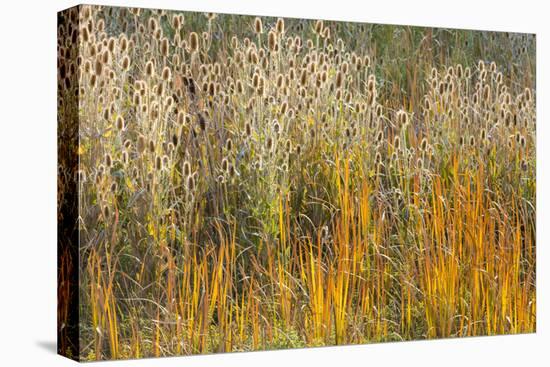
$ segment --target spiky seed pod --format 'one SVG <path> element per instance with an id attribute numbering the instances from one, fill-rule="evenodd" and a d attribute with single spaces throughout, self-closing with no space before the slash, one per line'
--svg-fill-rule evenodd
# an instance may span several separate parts
<path id="1" fill-rule="evenodd" d="M 101 58 L 97 57 L 94 64 L 94 68 L 95 76 L 99 77 L 102 75 L 103 69 L 103 63 L 101 59 Z"/>
<path id="2" fill-rule="evenodd" d="M 303 69 L 300 76 L 300 84 L 305 87 L 307 84 L 308 78 L 308 74 L 306 69 Z"/>
<path id="3" fill-rule="evenodd" d="M 111 155 L 107 153 L 104 158 L 105 167 L 110 168 L 112 165 L 112 159 Z"/>
<path id="4" fill-rule="evenodd" d="M 527 88 L 526 88 L 524 92 L 524 94 L 526 102 L 530 103 L 532 100 L 532 94 L 531 89 Z"/>
<path id="5" fill-rule="evenodd" d="M 268 32 L 268 46 L 270 51 L 274 52 L 276 47 L 277 41 L 277 37 L 276 33 L 272 30 Z"/>
<path id="6" fill-rule="evenodd" d="M 382 142 L 383 138 L 383 131 L 382 130 L 378 131 L 378 132 L 376 136 L 376 143 L 379 144 Z"/>
<path id="7" fill-rule="evenodd" d="M 122 60 L 121 62 L 121 66 L 124 71 L 128 71 L 130 66 L 130 59 L 128 55 L 125 55 Z"/>
<path id="8" fill-rule="evenodd" d="M 148 146 L 150 153 L 154 153 L 155 151 L 155 144 L 154 140 L 150 139 L 148 145 Z"/>
<path id="9" fill-rule="evenodd" d="M 394 139 L 394 149 L 399 150 L 400 146 L 400 137 L 398 136 L 397 135 Z"/>
<path id="10" fill-rule="evenodd" d="M 480 72 L 484 70 L 485 69 L 485 65 L 483 61 L 484 60 L 479 60 L 478 63 L 478 69 Z"/>
<path id="11" fill-rule="evenodd" d="M 171 71 L 169 67 L 167 66 L 165 66 L 162 71 L 162 72 L 161 76 L 163 81 L 168 82 L 171 78 Z"/>
<path id="12" fill-rule="evenodd" d="M 256 17 L 254 21 L 254 29 L 255 33 L 260 34 L 264 33 L 263 32 L 263 26 L 261 18 L 257 17 Z"/>
<path id="13" fill-rule="evenodd" d="M 125 122 L 123 117 L 120 115 L 119 115 L 116 120 L 116 126 L 117 130 L 121 131 L 124 130 L 125 126 Z"/>
<path id="14" fill-rule="evenodd" d="M 279 34 L 283 34 L 285 31 L 285 26 L 284 19 L 282 18 L 278 18 L 276 24 L 276 32 Z"/>
<path id="15" fill-rule="evenodd" d="M 474 147 L 475 145 L 475 138 L 474 136 L 470 136 L 470 140 L 469 144 L 470 142 L 470 147 Z"/>
<path id="16" fill-rule="evenodd" d="M 106 206 L 104 206 L 102 212 L 102 216 L 103 214 L 104 219 L 106 219 L 110 218 L 110 211 L 108 207 Z"/>
<path id="17" fill-rule="evenodd" d="M 122 153 L 122 161 L 124 164 L 128 164 L 129 158 L 128 152 L 125 149 Z"/>
<path id="18" fill-rule="evenodd" d="M 191 174 L 191 166 L 189 162 L 190 161 L 185 160 L 183 164 L 183 174 L 186 178 L 187 177 Z"/>
<path id="19" fill-rule="evenodd" d="M 376 164 L 380 164 L 382 161 L 382 157 L 380 152 L 376 152 L 375 158 L 375 162 Z"/>
<path id="20" fill-rule="evenodd" d="M 525 149 L 526 145 L 526 140 L 525 136 L 522 135 L 520 138 L 520 143 L 521 147 Z"/>
<path id="21" fill-rule="evenodd" d="M 169 53 L 169 43 L 168 38 L 164 37 L 161 41 L 160 46 L 160 52 L 163 57 L 167 57 Z"/>
<path id="22" fill-rule="evenodd" d="M 317 20 L 315 23 L 314 29 L 316 34 L 320 35 L 322 32 L 324 28 L 324 25 L 322 20 Z"/>
<path id="23" fill-rule="evenodd" d="M 266 140 L 266 148 L 268 152 L 272 152 L 271 151 L 273 147 L 273 140 L 271 136 L 268 136 Z"/>
<path id="24" fill-rule="evenodd" d="M 155 69 L 154 65 L 152 61 L 149 61 L 146 63 L 145 72 L 148 77 L 153 77 L 155 73 Z"/>
<path id="25" fill-rule="evenodd" d="M 487 137 L 487 133 L 486 129 L 482 129 L 480 134 L 480 138 L 481 142 L 484 142 L 485 141 Z"/>
<path id="26" fill-rule="evenodd" d="M 231 152 L 233 147 L 233 143 L 231 138 L 229 138 L 228 140 L 227 138 L 226 144 L 226 148 L 227 152 Z"/>
<path id="27" fill-rule="evenodd" d="M 156 155 L 155 160 L 155 169 L 158 171 L 162 170 L 163 166 L 163 163 L 161 157 L 158 155 Z"/>
<path id="28" fill-rule="evenodd" d="M 420 145 L 421 150 L 425 152 L 427 150 L 428 144 L 427 139 L 425 138 L 423 138 Z"/>
<path id="29" fill-rule="evenodd" d="M 456 74 L 459 79 L 463 77 L 463 68 L 461 64 L 458 64 L 456 68 Z"/>
<path id="30" fill-rule="evenodd" d="M 342 71 L 340 69 L 336 74 L 335 84 L 336 88 L 341 88 L 343 83 L 344 76 Z"/>
<path id="31" fill-rule="evenodd" d="M 193 175 L 189 175 L 187 178 L 187 189 L 191 192 L 195 190 L 195 179 Z"/>
<path id="32" fill-rule="evenodd" d="M 137 142 L 137 150 L 139 154 L 141 154 L 145 151 L 146 147 L 146 143 L 145 138 L 144 136 L 140 134 L 138 137 Z"/>
<path id="33" fill-rule="evenodd" d="M 250 137 L 252 133 L 251 128 L 251 126 L 249 122 L 246 122 L 245 127 L 245 131 L 246 137 Z"/>
<path id="34" fill-rule="evenodd" d="M 192 53 L 198 51 L 199 45 L 199 37 L 197 33 L 195 32 L 191 32 L 189 36 L 189 48 Z"/>
<path id="35" fill-rule="evenodd" d="M 483 92 L 482 97 L 483 95 L 483 100 L 485 103 L 489 103 L 491 98 L 491 92 L 490 87 L 487 83 L 483 88 Z"/>

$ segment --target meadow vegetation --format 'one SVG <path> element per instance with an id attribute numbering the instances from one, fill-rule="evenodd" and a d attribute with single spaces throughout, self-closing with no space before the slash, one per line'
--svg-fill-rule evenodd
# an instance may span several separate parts
<path id="1" fill-rule="evenodd" d="M 61 143 L 79 162 L 60 159 L 60 192 L 72 182 L 77 186 L 79 257 L 62 256 L 61 281 L 71 269 L 78 269 L 79 350 L 70 352 L 86 360 L 128 358 L 534 332 L 536 323 L 535 252 L 536 223 L 535 98 L 535 41 L 533 35 L 429 28 L 89 6 L 82 6 L 63 12 L 59 26 L 59 130 L 77 127 L 74 144 Z M 65 164 L 77 168 L 69 174 L 62 170 Z"/>

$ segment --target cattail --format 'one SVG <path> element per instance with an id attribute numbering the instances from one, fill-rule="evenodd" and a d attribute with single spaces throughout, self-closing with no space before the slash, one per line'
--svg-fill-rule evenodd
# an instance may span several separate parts
<path id="1" fill-rule="evenodd" d="M 273 141 L 271 137 L 269 135 L 266 140 L 266 147 L 268 151 L 271 151 L 273 147 Z"/>
<path id="2" fill-rule="evenodd" d="M 155 143 L 152 139 L 150 140 L 149 141 L 148 146 L 150 153 L 154 153 L 155 151 Z"/>
<path id="3" fill-rule="evenodd" d="M 106 167 L 109 168 L 112 166 L 112 159 L 111 155 L 107 153 L 106 155 L 105 153 L 104 162 Z"/>
<path id="4" fill-rule="evenodd" d="M 189 47 L 191 52 L 193 53 L 197 51 L 199 47 L 199 37 L 197 33 L 195 32 L 191 32 L 189 36 Z"/>
<path id="5" fill-rule="evenodd" d="M 257 17 L 256 17 L 254 21 L 254 29 L 255 33 L 260 34 L 264 33 L 263 32 L 263 27 L 261 18 Z"/>
<path id="6" fill-rule="evenodd" d="M 471 147 L 474 147 L 475 145 L 475 138 L 474 136 L 470 136 L 470 142 L 469 142 Z"/>
<path id="7" fill-rule="evenodd" d="M 231 138 L 227 139 L 226 144 L 226 148 L 227 152 L 231 152 L 232 150 L 233 144 L 231 139 L 229 139 Z"/>
<path id="8" fill-rule="evenodd" d="M 122 131 L 125 127 L 125 123 L 124 118 L 120 115 L 119 115 L 116 120 L 116 128 L 120 131 Z"/>

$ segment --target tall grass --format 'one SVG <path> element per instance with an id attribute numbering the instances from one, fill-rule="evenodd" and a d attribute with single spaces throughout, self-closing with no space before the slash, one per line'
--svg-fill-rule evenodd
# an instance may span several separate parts
<path id="1" fill-rule="evenodd" d="M 59 89 L 62 100 L 79 90 L 79 122 L 80 346 L 82 359 L 130 358 L 464 336 L 534 332 L 536 324 L 535 274 L 535 143 L 534 38 L 525 35 L 267 18 L 83 6 L 78 8 L 79 44 L 78 85 Z M 69 47 L 59 44 L 60 54 L 70 60 Z"/>

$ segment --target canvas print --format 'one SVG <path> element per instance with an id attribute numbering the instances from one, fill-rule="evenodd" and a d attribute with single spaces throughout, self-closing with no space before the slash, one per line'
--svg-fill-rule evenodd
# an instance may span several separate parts
<path id="1" fill-rule="evenodd" d="M 81 5 L 58 13 L 58 351 L 62 355 L 81 361 L 122 359 L 524 333 L 536 331 L 536 137 L 535 34 L 526 34 L 317 20 Z"/>

